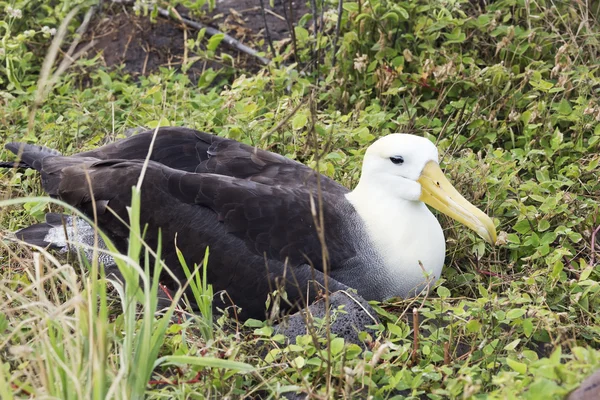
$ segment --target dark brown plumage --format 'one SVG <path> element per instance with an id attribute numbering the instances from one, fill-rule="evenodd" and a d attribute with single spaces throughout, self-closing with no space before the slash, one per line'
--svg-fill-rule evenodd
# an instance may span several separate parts
<path id="1" fill-rule="evenodd" d="M 316 198 L 316 174 L 310 168 L 284 157 L 230 140 L 183 128 L 162 128 L 158 134 L 142 187 L 141 222 L 149 227 L 145 238 L 150 246 L 157 247 L 158 229 L 162 230 L 163 258 L 181 282 L 186 281 L 175 251 L 175 241 L 190 265 L 201 262 L 207 245 L 210 249 L 208 279 L 217 291 L 225 290 L 237 305 L 242 307 L 242 317 L 263 317 L 265 299 L 279 284 L 284 283 L 288 296 L 294 304 L 301 300 L 311 278 L 323 284 L 321 246 L 314 226 L 310 197 Z M 136 184 L 154 132 L 149 131 L 94 150 L 67 157 L 42 147 L 12 143 L 5 146 L 17 155 L 23 147 L 21 161 L 41 172 L 43 187 L 51 195 L 59 198 L 92 216 L 92 196 L 98 210 L 98 224 L 122 252 L 127 248 L 128 229 L 106 208 L 111 209 L 124 220 L 128 220 L 126 207 L 131 203 L 131 187 Z M 343 216 L 328 197 L 338 197 L 347 192 L 346 188 L 323 176 L 324 214 L 330 215 L 327 242 L 333 268 L 344 265 L 354 252 L 342 236 L 343 227 L 335 225 L 335 221 L 343 221 Z M 347 287 L 332 279 L 330 285 L 334 290 Z M 173 288 L 175 284 L 166 273 L 163 277 Z M 21 235 L 27 241 L 40 243 L 39 238 L 31 238 Z"/>

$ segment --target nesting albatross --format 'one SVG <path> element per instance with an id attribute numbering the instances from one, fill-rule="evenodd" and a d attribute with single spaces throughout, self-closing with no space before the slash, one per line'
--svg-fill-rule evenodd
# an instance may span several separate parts
<path id="1" fill-rule="evenodd" d="M 317 203 L 317 175 L 312 169 L 293 160 L 231 140 L 185 128 L 161 128 L 157 134 L 141 190 L 141 224 L 147 225 L 146 242 L 151 246 L 157 246 L 159 229 L 162 235 L 162 258 L 180 281 L 186 281 L 175 250 L 175 241 L 189 265 L 202 262 L 206 246 L 210 248 L 208 279 L 215 291 L 225 291 L 242 312 L 241 317 L 265 317 L 265 300 L 275 287 L 285 286 L 290 309 L 299 305 L 308 292 L 311 301 L 317 291 L 308 289 L 314 281 L 323 283 L 322 248 L 315 225 L 313 214 Z M 366 299 L 382 300 L 397 296 L 406 297 L 415 295 L 440 277 L 445 255 L 445 240 L 441 226 L 426 204 L 471 228 L 490 244 L 496 241 L 496 232 L 492 220 L 462 197 L 445 178 L 439 166 L 437 149 L 428 139 L 408 134 L 393 134 L 377 139 L 366 151 L 359 184 L 351 191 L 325 176 L 321 176 L 322 206 L 331 290 L 354 288 Z M 98 224 L 120 251 L 126 251 L 128 231 L 114 214 L 127 221 L 127 208 L 131 199 L 131 187 L 137 183 L 154 131 L 148 131 L 87 152 L 65 157 L 45 147 L 11 142 L 5 147 L 21 157 L 17 167 L 37 169 L 41 174 L 43 189 L 92 216 L 95 202 Z M 46 223 L 37 224 L 17 232 L 17 237 L 34 244 L 65 249 L 66 242 L 60 216 L 49 214 Z M 168 287 L 177 285 L 167 274 L 163 278 Z"/>

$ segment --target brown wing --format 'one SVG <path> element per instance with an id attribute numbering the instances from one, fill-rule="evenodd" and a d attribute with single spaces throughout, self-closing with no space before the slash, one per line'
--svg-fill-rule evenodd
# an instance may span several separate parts
<path id="1" fill-rule="evenodd" d="M 212 174 L 196 174 L 179 171 L 151 162 L 148 166 L 142 187 L 141 222 L 148 227 L 145 239 L 151 247 L 157 246 L 160 229 L 162 237 L 163 256 L 167 264 L 180 280 L 185 279 L 175 251 L 175 242 L 190 265 L 202 262 L 206 246 L 210 247 L 209 280 L 216 290 L 226 290 L 233 300 L 245 310 L 244 316 L 264 317 L 264 301 L 280 280 L 285 286 L 292 304 L 302 303 L 307 287 L 312 279 L 323 282 L 323 274 L 309 267 L 307 259 L 320 268 L 321 247 L 314 229 L 308 196 L 301 196 L 298 189 L 275 188 L 255 182 Z M 56 157 L 44 159 L 42 171 L 59 171 L 58 164 L 68 165 L 59 172 L 45 173 L 52 187 L 58 187 L 57 193 L 60 198 L 92 216 L 92 197 L 98 212 L 97 218 L 101 229 L 109 235 L 121 250 L 125 249 L 128 230 L 108 208 L 127 221 L 127 209 L 131 200 L 131 188 L 137 181 L 142 165 L 140 161 L 110 160 L 69 165 L 77 157 Z M 331 278 L 330 288 L 336 290 L 347 287 Z M 333 246 L 341 254 L 339 247 L 345 244 L 332 236 Z M 337 215 L 329 215 L 332 225 L 337 219 Z M 317 292 L 311 290 L 311 298 Z"/>
<path id="2" fill-rule="evenodd" d="M 313 170 L 302 164 L 277 154 L 256 148 L 233 140 L 186 128 L 174 127 L 159 128 L 150 159 L 172 168 L 188 172 L 211 173 L 255 181 L 269 185 L 287 187 L 308 186 L 316 188 L 317 175 Z M 102 159 L 125 159 L 129 160 L 142 159 L 146 157 L 154 132 L 150 130 L 88 152 L 78 154 L 78 156 Z M 325 176 L 321 175 L 322 191 L 340 194 L 348 192 L 347 188 Z"/>

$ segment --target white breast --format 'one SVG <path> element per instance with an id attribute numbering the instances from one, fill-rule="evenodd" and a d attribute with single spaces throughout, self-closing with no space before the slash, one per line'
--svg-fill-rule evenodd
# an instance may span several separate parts
<path id="1" fill-rule="evenodd" d="M 385 298 L 397 296 L 406 297 L 414 296 L 435 282 L 440 276 L 444 261 L 445 253 L 445 241 L 442 229 L 436 218 L 422 202 L 401 200 L 387 196 L 383 193 L 373 193 L 368 198 L 351 193 L 345 196 L 353 205 L 365 224 L 371 241 L 383 258 L 389 276 L 394 282 L 389 289 L 395 293 L 386 293 Z"/>

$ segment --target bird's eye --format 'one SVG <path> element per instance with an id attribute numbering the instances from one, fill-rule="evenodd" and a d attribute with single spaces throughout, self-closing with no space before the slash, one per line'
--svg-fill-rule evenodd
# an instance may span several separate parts
<path id="1" fill-rule="evenodd" d="M 403 164 L 404 162 L 404 160 L 402 156 L 393 156 L 389 159 L 395 164 Z"/>

